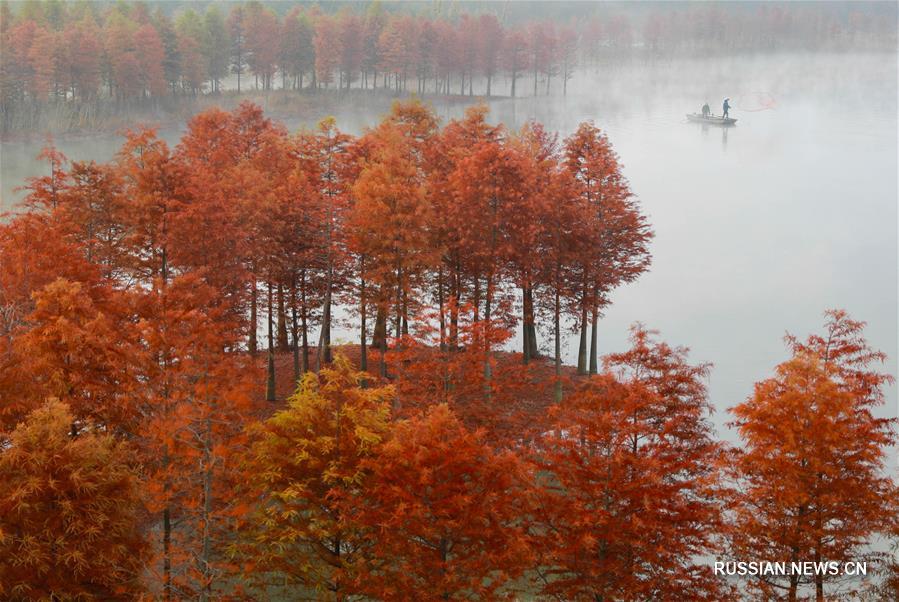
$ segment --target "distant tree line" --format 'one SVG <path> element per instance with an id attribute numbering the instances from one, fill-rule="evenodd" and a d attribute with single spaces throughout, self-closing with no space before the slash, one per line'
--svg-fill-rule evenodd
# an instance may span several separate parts
<path id="1" fill-rule="evenodd" d="M 169 15 L 162 4 L 151 10 L 145 3 L 22 2 L 14 13 L 7 2 L 0 4 L 0 102 L 6 130 L 14 113 L 52 103 L 79 105 L 105 99 L 118 103 L 221 92 L 225 87 L 240 92 L 246 90 L 352 88 L 486 96 L 497 94 L 497 79 L 503 78 L 503 95 L 550 93 L 554 85 L 565 92 L 576 65 L 594 66 L 606 57 L 762 50 L 864 47 L 895 48 L 895 21 L 869 11 L 772 4 L 755 6 L 678 5 L 656 9 L 645 15 L 624 10 L 600 9 L 592 17 L 563 23 L 548 19 L 509 23 L 500 5 L 475 6 L 479 14 L 441 15 L 437 6 L 427 14 L 412 14 L 412 8 L 372 3 L 362 12 L 344 7 L 332 15 L 317 5 L 291 5 L 283 16 L 261 2 L 210 4 L 202 15 L 189 5 Z"/>

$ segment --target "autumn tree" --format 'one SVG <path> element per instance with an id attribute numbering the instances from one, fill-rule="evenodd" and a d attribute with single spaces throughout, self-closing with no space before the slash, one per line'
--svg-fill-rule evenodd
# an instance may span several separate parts
<path id="1" fill-rule="evenodd" d="M 131 432 L 135 425 L 134 391 L 137 384 L 134 366 L 138 350 L 127 340 L 117 334 L 125 327 L 124 312 L 117 305 L 123 303 L 121 296 L 102 290 L 87 291 L 80 283 L 60 279 L 35 292 L 35 309 L 27 318 L 30 328 L 16 339 L 14 348 L 23 365 L 19 367 L 32 377 L 27 384 L 32 399 L 57 398 L 65 402 L 75 417 L 69 428 L 74 436 L 82 429 L 100 426 L 112 433 Z"/>
<path id="2" fill-rule="evenodd" d="M 321 311 L 321 323 L 316 360 L 316 367 L 331 360 L 331 333 L 333 322 L 333 308 L 346 280 L 347 263 L 345 222 L 350 205 L 351 175 L 354 168 L 349 150 L 353 138 L 338 129 L 333 118 L 326 118 L 319 123 L 315 132 L 303 132 L 298 142 L 297 158 L 299 163 L 307 171 L 311 188 L 315 197 L 313 201 L 319 206 L 317 228 L 321 237 L 321 243 L 318 247 L 313 266 L 321 275 L 324 298 Z"/>
<path id="3" fill-rule="evenodd" d="M 410 310 L 415 311 L 416 291 L 423 287 L 425 273 L 436 261 L 428 233 L 432 208 L 426 190 L 426 171 L 422 150 L 436 131 L 436 118 L 421 106 L 413 103 L 407 106 L 396 104 L 390 117 L 378 128 L 368 133 L 367 138 L 359 143 L 371 145 L 353 188 L 354 204 L 348 226 L 352 233 L 351 245 L 360 259 L 361 291 L 364 295 L 366 281 L 374 291 L 372 298 L 377 309 L 379 325 L 386 333 L 388 310 L 393 307 L 395 319 L 395 335 L 408 334 Z M 385 341 L 383 336 L 379 342 L 383 356 Z M 365 331 L 361 337 L 365 345 Z"/>
<path id="4" fill-rule="evenodd" d="M 256 79 L 257 89 L 261 80 L 262 89 L 269 91 L 272 87 L 272 79 L 275 73 L 279 49 L 278 40 L 272 33 L 278 31 L 280 27 L 277 16 L 258 2 L 249 2 L 246 11 L 245 31 L 247 64 Z"/>
<path id="5" fill-rule="evenodd" d="M 353 81 L 357 80 L 362 69 L 363 55 L 363 19 L 355 13 L 348 11 L 342 11 L 338 17 L 338 28 L 340 39 L 340 55 L 338 64 L 339 76 L 339 87 L 349 89 Z"/>
<path id="6" fill-rule="evenodd" d="M 60 85 L 63 75 L 63 54 L 62 37 L 58 32 L 38 27 L 28 52 L 28 56 L 33 72 L 31 81 L 33 97 L 39 101 L 44 101 L 57 98 L 60 93 Z"/>
<path id="7" fill-rule="evenodd" d="M 500 64 L 500 54 L 503 47 L 503 29 L 495 15 L 483 14 L 478 17 L 477 25 L 479 40 L 479 54 L 480 70 L 486 79 L 486 96 L 490 98 L 492 90 L 492 83 Z"/>
<path id="8" fill-rule="evenodd" d="M 502 310 L 506 282 L 509 276 L 509 266 L 516 253 L 516 244 L 530 239 L 527 229 L 532 226 L 529 219 L 530 197 L 534 187 L 534 167 L 517 147 L 497 142 L 485 142 L 471 149 L 471 154 L 460 161 L 450 179 L 456 205 L 453 214 L 459 237 L 468 248 L 462 267 L 473 283 L 474 291 L 475 317 L 482 315 L 488 330 L 485 341 L 490 341 L 489 328 L 497 310 Z M 490 363 L 485 365 L 485 376 L 489 382 Z M 483 301 L 483 315 L 479 306 Z"/>
<path id="9" fill-rule="evenodd" d="M 433 31 L 440 51 L 436 53 L 435 68 L 437 79 L 436 94 L 450 94 L 450 85 L 453 74 L 460 71 L 459 65 L 461 60 L 459 45 L 457 41 L 458 33 L 452 23 L 444 19 L 438 19 L 433 24 Z"/>
<path id="10" fill-rule="evenodd" d="M 876 417 L 872 410 L 884 402 L 884 388 L 893 378 L 877 369 L 886 356 L 870 347 L 863 334 L 864 323 L 852 320 L 844 311 L 827 311 L 824 335 L 812 335 L 804 341 L 788 336 L 792 356 L 776 368 L 775 375 L 757 384 L 751 397 L 731 410 L 743 444 L 729 460 L 729 473 L 736 481 L 732 510 L 734 529 L 731 539 L 731 552 L 739 558 L 755 557 L 776 558 L 789 562 L 877 560 L 869 545 L 875 535 L 889 531 L 894 516 L 891 501 L 897 499 L 896 483 L 883 473 L 887 447 L 895 443 L 895 420 Z M 796 573 L 753 580 L 752 586 L 761 596 L 785 596 L 791 601 L 799 599 L 805 586 L 812 586 L 818 602 L 841 590 L 840 578 L 819 573 L 809 578 Z"/>
<path id="11" fill-rule="evenodd" d="M 69 23 L 64 33 L 65 43 L 67 50 L 65 55 L 68 84 L 73 99 L 78 99 L 83 102 L 94 98 L 99 91 L 100 77 L 100 61 L 102 49 L 100 31 L 95 22 L 88 15 L 80 21 Z"/>
<path id="12" fill-rule="evenodd" d="M 230 72 L 237 75 L 237 91 L 240 92 L 241 88 L 241 77 L 247 64 L 247 33 L 246 12 L 245 7 L 241 4 L 235 4 L 228 16 L 227 24 L 230 41 Z"/>
<path id="13" fill-rule="evenodd" d="M 560 28 L 558 36 L 558 48 L 559 70 L 563 85 L 563 95 L 567 94 L 567 89 L 568 81 L 572 78 L 577 59 L 578 45 L 578 35 L 576 30 L 570 26 Z"/>
<path id="14" fill-rule="evenodd" d="M 0 63 L 0 75 L 2 79 L 0 91 L 5 126 L 9 126 L 12 116 L 20 110 L 30 96 L 30 88 L 29 83 L 33 73 L 28 56 L 28 52 L 33 41 L 37 27 L 33 21 L 27 20 L 14 24 L 10 23 L 10 19 L 7 15 L 3 22 L 4 29 L 0 34 L 0 42 L 3 52 L 3 59 Z"/>
<path id="15" fill-rule="evenodd" d="M 205 40 L 206 32 L 201 17 L 192 10 L 187 10 L 179 15 L 175 23 L 175 30 L 176 41 L 180 62 L 180 79 L 178 87 L 182 90 L 195 95 L 200 93 L 209 75 L 208 58 L 204 51 L 204 47 L 208 46 Z"/>
<path id="16" fill-rule="evenodd" d="M 468 77 L 468 95 L 473 97 L 473 80 L 479 58 L 478 39 L 479 34 L 476 17 L 463 13 L 456 23 L 457 34 L 453 40 L 458 44 L 457 54 L 460 71 L 460 95 L 465 95 L 466 73 Z"/>
<path id="17" fill-rule="evenodd" d="M 153 288 L 144 292 L 137 303 L 139 313 L 138 334 L 143 353 L 142 380 L 149 383 L 141 396 L 143 422 L 138 439 L 144 458 L 144 471 L 147 476 L 148 507 L 159 530 L 159 544 L 151 568 L 161 581 L 163 596 L 170 599 L 188 596 L 211 597 L 223 572 L 223 540 L 235 475 L 228 467 L 241 450 L 241 427 L 255 410 L 252 391 L 260 376 L 249 362 L 227 351 L 236 348 L 237 330 L 214 302 L 214 289 L 202 283 L 197 274 L 183 274 L 163 282 L 158 277 Z"/>
<path id="18" fill-rule="evenodd" d="M 468 228 L 477 228 L 478 224 L 461 222 L 457 217 L 459 211 L 470 211 L 468 220 L 475 211 L 458 204 L 458 189 L 464 186 L 463 177 L 458 171 L 458 167 L 469 155 L 471 149 L 480 144 L 496 142 L 502 133 L 502 128 L 489 125 L 486 120 L 487 108 L 481 105 L 467 109 L 463 119 L 453 120 L 442 129 L 434 147 L 443 150 L 432 157 L 428 184 L 435 209 L 432 227 L 433 247 L 440 250 L 443 255 L 437 278 L 437 293 L 442 331 L 446 330 L 446 341 L 451 347 L 456 345 L 459 317 L 458 309 L 465 303 L 477 310 L 482 297 L 472 294 L 473 284 L 469 278 L 470 272 L 466 270 L 466 262 L 471 253 L 472 238 L 465 236 Z M 484 239 L 477 239 L 476 244 L 484 244 Z"/>
<path id="19" fill-rule="evenodd" d="M 321 13 L 315 20 L 314 48 L 315 60 L 315 72 L 317 83 L 327 85 L 333 81 L 334 72 L 340 63 L 341 50 L 340 43 L 341 39 L 338 24 L 335 18 Z"/>
<path id="20" fill-rule="evenodd" d="M 387 21 L 386 25 L 381 32 L 378 41 L 378 53 L 380 60 L 379 68 L 385 75 L 385 88 L 387 74 L 392 75 L 394 80 L 394 89 L 398 91 L 405 89 L 406 80 L 414 60 L 413 54 L 414 50 L 413 41 L 415 29 L 415 21 L 409 16 L 395 16 Z"/>
<path id="21" fill-rule="evenodd" d="M 141 580 L 147 549 L 142 522 L 139 483 L 132 448 L 102 431 L 87 431 L 74 438 L 69 434 L 74 418 L 65 404 L 52 400 L 33 412 L 13 431 L 5 434 L 0 452 L 0 593 L 6 599 L 131 599 L 144 589 Z"/>
<path id="22" fill-rule="evenodd" d="M 366 542 L 354 584 L 361 592 L 380 599 L 492 599 L 512 593 L 515 579 L 521 576 L 531 561 L 531 549 L 520 519 L 527 502 L 525 491 L 531 474 L 512 452 L 497 452 L 484 442 L 482 432 L 467 431 L 446 405 L 437 405 L 421 416 L 394 425 L 390 438 L 361 464 L 371 473 L 364 486 L 352 500 L 350 515 L 353 523 L 365 528 Z"/>
<path id="23" fill-rule="evenodd" d="M 229 71 L 230 53 L 230 46 L 229 35 L 225 18 L 217 6 L 211 4 L 203 16 L 203 43 L 200 49 L 205 58 L 208 71 L 207 79 L 211 82 L 210 88 L 212 92 L 219 92 L 222 79 L 226 77 Z"/>
<path id="24" fill-rule="evenodd" d="M 364 20 L 362 36 L 363 51 L 362 68 L 363 88 L 367 88 L 369 74 L 371 74 L 372 89 L 377 89 L 377 72 L 380 66 L 381 58 L 379 54 L 379 39 L 387 19 L 383 6 L 378 1 L 369 4 Z"/>
<path id="25" fill-rule="evenodd" d="M 146 90 L 140 72 L 141 67 L 135 46 L 135 33 L 138 25 L 117 11 L 107 18 L 104 30 L 104 70 L 110 96 L 114 96 L 118 100 L 127 100 L 141 95 Z M 154 87 L 160 88 L 159 81 L 163 76 L 161 63 L 163 50 L 158 35 L 152 27 L 148 25 L 149 29 L 144 29 L 143 37 L 153 45 L 150 51 L 159 64 L 154 64 L 152 75 Z M 161 86 L 165 88 L 164 78 Z M 149 64 L 149 60 L 144 60 L 145 64 Z"/>
<path id="26" fill-rule="evenodd" d="M 54 377 L 52 372 L 34 373 L 28 370 L 46 360 L 66 371 L 70 365 L 78 364 L 81 358 L 70 359 L 66 352 L 56 356 L 59 363 L 43 353 L 32 354 L 36 345 L 54 355 L 52 348 L 78 347 L 84 343 L 83 339 L 56 340 L 33 336 L 27 339 L 30 329 L 39 324 L 37 310 L 38 292 L 60 279 L 89 292 L 102 308 L 108 290 L 101 281 L 103 273 L 93 262 L 77 218 L 92 214 L 75 209 L 79 204 L 72 201 L 74 187 L 62 154 L 48 147 L 39 155 L 49 161 L 50 174 L 30 180 L 24 211 L 0 227 L 0 302 L 0 378 L 3 402 L 0 406 L 0 416 L 9 429 L 47 395 L 59 395 L 45 388 Z M 51 330 L 72 328 L 76 332 L 85 324 L 76 319 L 66 321 L 69 305 L 63 303 L 47 314 L 48 320 L 43 325 Z M 86 400 L 91 408 L 100 409 L 87 396 Z M 87 320 L 92 320 L 95 314 L 89 309 Z M 98 223 L 97 238 L 102 238 L 101 228 Z M 101 346 L 116 344 L 108 339 Z M 91 366 L 88 359 L 81 367 Z M 103 200 L 98 197 L 97 204 L 102 206 Z M 81 377 L 93 378 L 82 372 Z"/>
<path id="27" fill-rule="evenodd" d="M 715 463 L 719 453 L 708 418 L 711 410 L 703 382 L 709 366 L 688 364 L 685 351 L 655 341 L 649 331 L 635 327 L 630 351 L 606 357 L 607 373 L 590 378 L 551 412 L 552 426 L 536 444 L 535 460 L 543 476 L 538 494 L 539 507 L 534 516 L 540 554 L 536 569 L 541 594 L 563 599 L 694 600 L 722 599 L 706 568 L 697 564 L 697 557 L 711 552 L 720 520 Z"/>
<path id="28" fill-rule="evenodd" d="M 516 88 L 517 82 L 526 68 L 528 63 L 528 40 L 527 33 L 520 28 L 517 28 L 504 37 L 501 53 L 501 61 L 511 81 L 510 95 L 514 98 L 516 95 Z"/>
<path id="29" fill-rule="evenodd" d="M 581 334 L 578 357 L 578 374 L 597 373 L 597 331 L 601 308 L 608 303 L 608 293 L 620 284 L 633 281 L 648 268 L 650 257 L 648 246 L 652 233 L 622 173 L 618 157 L 605 134 L 589 122 L 584 122 L 565 142 L 565 165 L 577 206 L 576 222 L 580 227 L 576 242 L 571 288 L 576 294 Z M 588 368 L 587 335 L 588 324 L 592 321 L 592 328 Z"/>
<path id="30" fill-rule="evenodd" d="M 560 192 L 557 180 L 560 172 L 557 136 L 548 132 L 539 123 L 531 122 L 524 125 L 512 141 L 521 156 L 525 157 L 531 177 L 530 191 L 516 212 L 510 215 L 507 226 L 510 231 L 510 253 L 509 260 L 513 278 L 521 290 L 521 305 L 522 359 L 525 364 L 540 354 L 537 341 L 535 291 L 544 282 L 542 278 L 546 273 L 545 269 L 551 256 L 547 254 L 551 240 L 548 234 L 554 205 L 564 206 L 564 201 L 558 198 Z"/>
<path id="31" fill-rule="evenodd" d="M 253 512 L 244 524 L 245 536 L 235 549 L 251 579 L 263 582 L 275 576 L 314 591 L 319 599 L 344 599 L 351 586 L 352 572 L 361 543 L 354 525 L 346 520 L 345 509 L 357 490 L 363 487 L 371 470 L 364 462 L 387 433 L 391 387 L 362 387 L 363 374 L 355 370 L 344 356 L 338 355 L 331 366 L 323 368 L 319 373 L 307 373 L 286 407 L 255 428 L 253 447 L 247 459 L 247 472 L 251 485 L 244 502 L 253 505 Z"/>
<path id="32" fill-rule="evenodd" d="M 315 64 L 315 52 L 312 26 L 307 15 L 301 12 L 298 8 L 294 8 L 287 14 L 282 22 L 280 54 L 278 63 L 285 78 L 285 87 L 287 87 L 287 81 L 291 81 L 291 89 L 303 89 L 303 78 L 306 73 L 314 74 Z"/>
<path id="33" fill-rule="evenodd" d="M 83 252 L 85 260 L 97 267 L 103 280 L 108 284 L 115 282 L 122 274 L 124 242 L 128 234 L 128 228 L 125 222 L 128 209 L 122 179 L 114 166 L 98 164 L 94 162 L 73 162 L 68 174 L 69 181 L 59 198 L 59 207 L 54 216 L 62 228 Z"/>
<path id="34" fill-rule="evenodd" d="M 152 17 L 146 19 L 139 17 L 135 20 L 141 25 L 151 25 L 157 35 L 162 50 L 161 54 L 157 55 L 155 48 L 150 47 L 151 53 L 147 58 L 141 58 L 143 67 L 145 62 L 152 63 L 151 69 L 156 69 L 156 56 L 160 57 L 159 63 L 162 70 L 164 80 L 168 85 L 172 94 L 176 94 L 181 80 L 183 69 L 183 58 L 180 52 L 178 36 L 171 18 L 159 7 L 153 13 Z M 143 49 L 143 44 L 136 41 L 138 49 Z"/>

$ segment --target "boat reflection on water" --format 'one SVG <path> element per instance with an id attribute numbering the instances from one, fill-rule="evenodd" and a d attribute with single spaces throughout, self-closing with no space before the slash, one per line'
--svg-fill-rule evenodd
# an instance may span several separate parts
<path id="1" fill-rule="evenodd" d="M 721 139 L 722 149 L 727 149 L 728 133 L 731 128 L 732 127 L 726 126 L 715 129 L 720 129 L 721 133 Z M 703 138 L 708 137 L 709 133 L 714 126 L 704 122 L 701 126 L 701 130 Z"/>

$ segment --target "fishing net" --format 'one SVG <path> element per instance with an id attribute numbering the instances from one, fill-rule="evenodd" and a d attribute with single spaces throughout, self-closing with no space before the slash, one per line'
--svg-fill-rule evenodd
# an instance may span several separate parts
<path id="1" fill-rule="evenodd" d="M 739 96 L 731 102 L 731 108 L 739 110 L 743 112 L 756 112 L 776 109 L 777 105 L 776 99 L 770 93 L 760 92 L 753 92 Z"/>

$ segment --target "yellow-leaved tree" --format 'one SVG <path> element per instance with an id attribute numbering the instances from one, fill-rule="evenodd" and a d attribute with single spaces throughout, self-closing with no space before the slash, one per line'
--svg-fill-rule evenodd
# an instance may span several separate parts
<path id="1" fill-rule="evenodd" d="M 317 599 L 341 599 L 359 542 L 340 512 L 349 496 L 362 486 L 366 475 L 361 462 L 369 456 L 388 431 L 389 411 L 393 390 L 390 386 L 367 388 L 363 386 L 364 373 L 356 371 L 344 355 L 337 355 L 332 365 L 322 368 L 319 374 L 306 373 L 287 407 L 253 429 L 254 442 L 246 466 L 248 478 L 247 502 L 251 507 L 243 528 L 243 536 L 234 549 L 251 581 L 260 586 L 275 584 L 307 588 Z"/>

